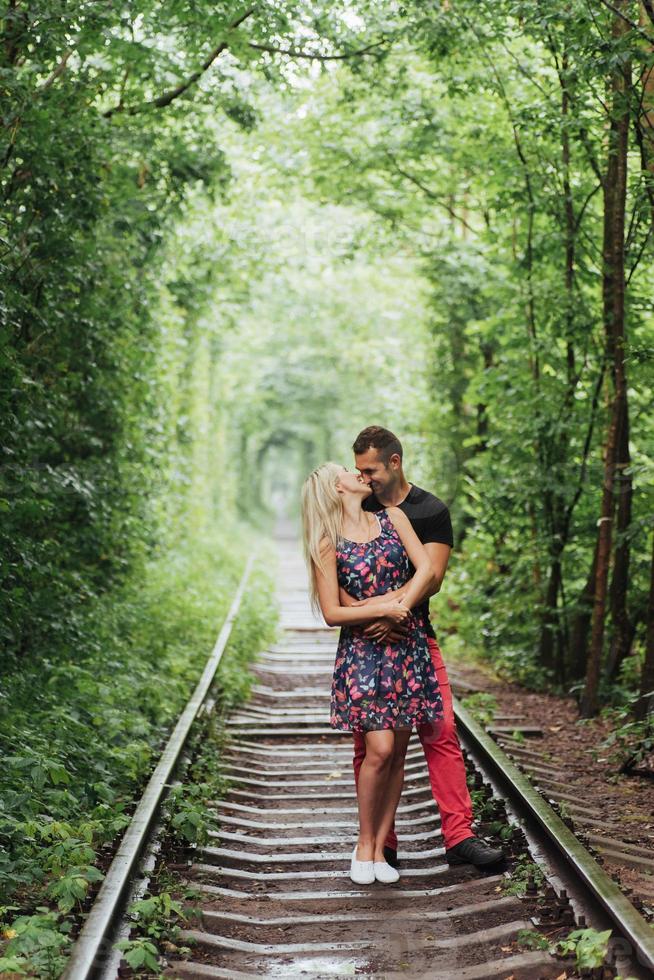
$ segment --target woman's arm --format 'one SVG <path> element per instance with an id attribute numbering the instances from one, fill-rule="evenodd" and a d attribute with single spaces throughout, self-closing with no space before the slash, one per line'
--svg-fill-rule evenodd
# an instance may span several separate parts
<path id="1" fill-rule="evenodd" d="M 428 553 L 417 536 L 407 516 L 398 507 L 391 507 L 386 510 L 400 538 L 415 569 L 415 573 L 409 581 L 405 584 L 400 601 L 410 609 L 419 604 L 425 594 L 436 585 L 434 571 Z"/>
<path id="2" fill-rule="evenodd" d="M 332 546 L 325 541 L 321 549 L 324 571 L 316 565 L 316 578 L 319 602 L 324 619 L 328 626 L 355 625 L 364 625 L 383 615 L 397 622 L 402 622 L 408 614 L 409 608 L 406 603 L 401 605 L 396 598 L 387 597 L 384 602 L 361 607 L 347 607 L 340 604 L 335 552 Z"/>

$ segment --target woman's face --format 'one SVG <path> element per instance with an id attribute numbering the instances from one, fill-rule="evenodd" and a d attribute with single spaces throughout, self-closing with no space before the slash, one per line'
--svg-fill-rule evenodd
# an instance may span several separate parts
<path id="1" fill-rule="evenodd" d="M 338 491 L 342 493 L 350 493 L 364 498 L 370 496 L 372 492 L 372 488 L 367 485 L 361 476 L 357 473 L 348 471 L 347 468 L 343 467 L 338 477 L 336 486 Z"/>

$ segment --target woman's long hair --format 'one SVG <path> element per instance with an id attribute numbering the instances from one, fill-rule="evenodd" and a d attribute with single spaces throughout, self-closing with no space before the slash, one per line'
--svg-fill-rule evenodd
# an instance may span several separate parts
<path id="1" fill-rule="evenodd" d="M 336 489 L 336 483 L 342 469 L 337 463 L 328 462 L 321 465 L 309 475 L 302 486 L 301 497 L 301 508 L 303 535 L 303 548 L 310 579 L 310 595 L 312 608 L 319 612 L 316 569 L 325 570 L 320 545 L 325 539 L 336 549 L 342 536 L 343 504 L 341 496 Z"/>

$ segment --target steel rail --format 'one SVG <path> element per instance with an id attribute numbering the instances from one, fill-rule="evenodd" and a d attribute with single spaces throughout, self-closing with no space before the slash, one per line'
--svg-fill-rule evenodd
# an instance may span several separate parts
<path id="1" fill-rule="evenodd" d="M 117 912 L 120 908 L 149 837 L 167 790 L 169 782 L 189 735 L 192 726 L 210 690 L 232 630 L 252 567 L 253 555 L 247 562 L 232 603 L 196 688 L 180 716 L 142 795 L 83 927 L 74 945 L 62 980 L 88 980 L 102 964 L 100 960 L 107 955 Z"/>
<path id="2" fill-rule="evenodd" d="M 614 882 L 526 777 L 462 705 L 455 699 L 455 714 L 464 742 L 468 741 L 489 768 L 507 800 L 534 820 L 553 846 L 566 860 L 574 875 L 581 880 L 589 892 L 606 913 L 619 932 L 631 945 L 637 962 L 654 973 L 654 930 L 638 912 Z"/>

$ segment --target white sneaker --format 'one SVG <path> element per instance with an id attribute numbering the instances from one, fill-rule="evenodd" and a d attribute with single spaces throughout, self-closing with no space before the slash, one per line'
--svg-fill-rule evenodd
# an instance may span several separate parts
<path id="1" fill-rule="evenodd" d="M 357 845 L 355 845 L 352 855 L 351 863 L 350 876 L 353 881 L 358 884 L 369 884 L 375 881 L 374 861 L 361 861 L 357 859 Z"/>
<path id="2" fill-rule="evenodd" d="M 399 872 L 385 861 L 381 862 L 374 862 L 373 865 L 375 879 L 380 882 L 387 883 L 392 883 L 398 881 L 400 877 Z"/>

